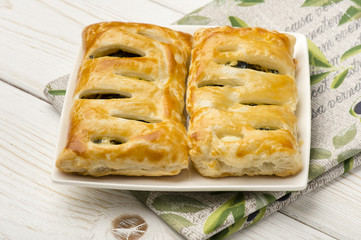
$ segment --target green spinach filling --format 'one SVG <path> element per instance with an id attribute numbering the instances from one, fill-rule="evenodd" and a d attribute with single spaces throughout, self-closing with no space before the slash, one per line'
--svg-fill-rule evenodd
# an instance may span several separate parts
<path id="1" fill-rule="evenodd" d="M 236 64 L 232 64 L 229 62 L 228 62 L 224 65 L 237 68 L 246 69 L 250 69 L 258 71 L 267 72 L 265 73 L 270 73 L 279 74 L 279 71 L 274 69 L 270 69 L 256 64 L 253 64 L 242 61 L 237 61 L 237 63 Z"/>

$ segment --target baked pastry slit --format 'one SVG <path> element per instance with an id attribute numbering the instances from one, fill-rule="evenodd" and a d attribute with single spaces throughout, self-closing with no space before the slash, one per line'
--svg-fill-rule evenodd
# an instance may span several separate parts
<path id="1" fill-rule="evenodd" d="M 170 40 L 160 34 L 155 31 L 153 31 L 148 29 L 144 29 L 146 30 L 142 30 L 137 33 L 141 35 L 142 35 L 148 38 L 161 42 L 170 44 L 171 42 Z"/>
<path id="2" fill-rule="evenodd" d="M 274 69 L 270 69 L 266 67 L 255 64 L 248 63 L 243 61 L 239 61 L 235 62 L 229 62 L 225 63 L 226 66 L 235 67 L 233 68 L 249 69 L 253 70 L 258 71 L 269 73 L 279 74 L 279 71 Z"/>
<path id="3" fill-rule="evenodd" d="M 109 48 L 111 49 L 105 48 L 107 49 L 103 49 L 99 50 L 93 54 L 88 56 L 91 59 L 105 57 L 111 57 L 124 58 L 128 58 L 143 57 L 145 54 L 135 50 L 131 51 L 129 51 L 117 48 Z"/>
<path id="4" fill-rule="evenodd" d="M 256 130 L 266 131 L 270 131 L 275 130 L 277 129 L 265 128 L 256 128 Z"/>
<path id="5" fill-rule="evenodd" d="M 138 116 L 131 115 L 133 116 L 131 116 L 123 114 L 115 114 L 111 115 L 111 116 L 128 120 L 141 122 L 150 124 L 153 123 L 159 123 L 163 121 L 159 119 L 152 119 L 144 117 Z"/>
<path id="6" fill-rule="evenodd" d="M 260 104 L 252 103 L 240 103 L 240 104 L 249 106 L 253 107 L 254 106 L 259 106 Z M 266 105 L 264 104 L 262 104 L 262 105 Z"/>
<path id="7" fill-rule="evenodd" d="M 255 128 L 255 130 L 268 131 L 272 131 L 277 130 L 280 128 L 266 127 L 259 127 Z"/>
<path id="8" fill-rule="evenodd" d="M 118 99 L 129 98 L 132 96 L 122 93 L 84 93 L 80 95 L 80 99 L 96 99 L 102 100 L 109 99 Z"/>
<path id="9" fill-rule="evenodd" d="M 232 78 L 230 79 L 222 79 L 206 80 L 200 81 L 198 84 L 198 88 L 207 87 L 220 87 L 229 86 L 231 87 L 244 86 L 244 82 L 240 79 Z"/>
<path id="10" fill-rule="evenodd" d="M 277 104 L 265 103 L 252 103 L 240 102 L 241 105 L 253 107 L 260 106 L 273 106 L 271 105 L 276 106 L 281 106 L 281 104 Z"/>
<path id="11" fill-rule="evenodd" d="M 118 138 L 110 137 L 104 137 L 106 136 L 101 137 L 97 136 L 99 137 L 95 137 L 91 139 L 92 142 L 96 144 L 104 144 L 119 145 L 125 143 L 125 141 Z"/>
<path id="12" fill-rule="evenodd" d="M 155 81 L 151 76 L 143 74 L 136 72 L 115 72 L 115 75 L 128 78 L 140 80 L 145 81 L 151 82 Z"/>

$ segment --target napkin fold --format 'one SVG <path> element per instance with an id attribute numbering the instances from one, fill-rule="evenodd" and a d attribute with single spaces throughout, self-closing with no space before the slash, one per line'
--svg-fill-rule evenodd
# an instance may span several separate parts
<path id="1" fill-rule="evenodd" d="M 354 168 L 361 165 L 361 94 L 361 80 L 359 72 L 361 68 L 361 39 L 360 35 L 361 21 L 361 3 L 357 1 L 306 0 L 290 1 L 262 0 L 216 0 L 179 20 L 176 24 L 201 25 L 229 25 L 237 27 L 257 26 L 282 31 L 304 33 L 308 39 L 308 46 L 309 50 L 312 112 L 312 130 L 309 180 L 306 189 L 301 191 L 285 192 L 154 192 L 134 191 L 133 193 L 162 219 L 187 239 L 222 239 L 255 223 L 292 202 Z M 62 107 L 66 86 L 69 76 L 66 75 L 49 83 L 44 90 L 45 95 L 60 113 Z"/>

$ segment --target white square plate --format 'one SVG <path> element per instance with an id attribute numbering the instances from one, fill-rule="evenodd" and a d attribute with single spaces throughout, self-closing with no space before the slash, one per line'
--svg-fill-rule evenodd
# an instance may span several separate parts
<path id="1" fill-rule="evenodd" d="M 128 190 L 161 191 L 292 191 L 304 189 L 307 185 L 309 165 L 311 122 L 310 83 L 309 64 L 307 41 L 304 35 L 296 33 L 289 33 L 296 37 L 296 42 L 294 56 L 298 62 L 296 72 L 296 79 L 298 88 L 299 100 L 296 113 L 298 120 L 298 138 L 301 145 L 301 155 L 303 163 L 303 169 L 298 174 L 283 178 L 274 176 L 250 176 L 218 178 L 206 178 L 198 174 L 191 165 L 188 170 L 183 170 L 178 176 L 164 177 L 140 177 L 118 176 L 109 176 L 97 178 L 91 177 L 65 174 L 59 171 L 55 166 L 55 159 L 53 165 L 52 178 L 55 183 L 98 188 L 106 188 Z M 68 129 L 69 117 L 77 72 L 81 62 L 82 50 L 80 50 L 79 54 L 69 81 L 63 109 L 62 112 L 58 142 L 56 150 L 56 157 L 60 153 L 65 145 Z M 196 29 L 208 26 L 181 26 L 173 25 L 168 27 L 177 30 L 193 34 Z"/>

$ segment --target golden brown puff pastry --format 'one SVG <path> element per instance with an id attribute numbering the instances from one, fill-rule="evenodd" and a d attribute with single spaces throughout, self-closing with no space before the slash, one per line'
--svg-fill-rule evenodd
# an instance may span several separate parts
<path id="1" fill-rule="evenodd" d="M 216 177 L 250 175 L 270 175 L 285 176 L 299 172 L 302 168 L 302 164 L 297 139 L 297 120 L 294 114 L 297 102 L 297 91 L 295 79 L 295 62 L 292 56 L 295 40 L 293 36 L 259 28 L 243 28 L 219 27 L 198 30 L 194 33 L 195 45 L 192 51 L 192 58 L 188 80 L 187 101 L 187 110 L 190 116 L 188 134 L 190 150 L 190 156 L 194 166 L 203 176 Z"/>
<path id="2" fill-rule="evenodd" d="M 70 119 L 70 128 L 65 149 L 60 154 L 55 165 L 63 172 L 94 176 L 117 175 L 150 176 L 175 175 L 188 166 L 188 150 L 183 116 L 184 104 L 185 82 L 193 39 L 191 35 L 166 28 L 148 24 L 113 22 L 106 22 L 87 26 L 83 32 L 83 38 L 84 56 L 78 73 Z"/>

